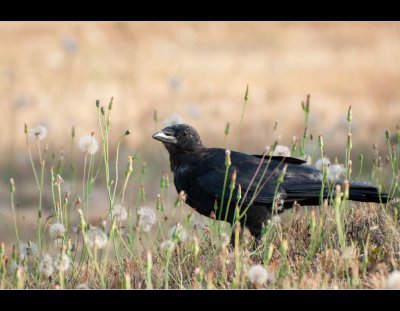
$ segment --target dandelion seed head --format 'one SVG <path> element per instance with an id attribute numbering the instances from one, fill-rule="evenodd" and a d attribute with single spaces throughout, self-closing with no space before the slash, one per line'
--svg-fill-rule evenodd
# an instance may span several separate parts
<path id="1" fill-rule="evenodd" d="M 220 236 L 222 245 L 223 245 L 227 246 L 230 242 L 230 240 L 231 238 L 229 234 L 225 232 L 221 232 Z"/>
<path id="2" fill-rule="evenodd" d="M 173 113 L 167 117 L 163 122 L 165 126 L 171 126 L 177 124 L 182 124 L 183 122 L 183 118 L 177 113 Z"/>
<path id="3" fill-rule="evenodd" d="M 328 179 L 332 182 L 336 181 L 338 179 L 343 178 L 345 173 L 345 169 L 343 164 L 334 164 L 329 166 L 328 175 Z"/>
<path id="4" fill-rule="evenodd" d="M 350 260 L 356 257 L 356 249 L 354 247 L 350 246 L 349 246 L 345 248 L 342 253 L 342 258 L 346 260 Z"/>
<path id="5" fill-rule="evenodd" d="M 312 157 L 308 154 L 306 154 L 304 159 L 306 163 L 306 164 L 311 165 L 312 161 Z"/>
<path id="6" fill-rule="evenodd" d="M 116 205 L 115 205 L 112 211 L 112 215 L 115 220 L 118 221 L 122 221 L 126 219 L 127 219 L 128 215 L 127 211 L 125 207 L 119 204 L 118 204 Z"/>
<path id="7" fill-rule="evenodd" d="M 28 267 L 20 263 L 19 265 L 14 259 L 11 263 L 10 269 L 12 273 L 15 273 L 19 267 L 20 268 L 21 268 L 26 272 L 28 271 Z"/>
<path id="8" fill-rule="evenodd" d="M 330 166 L 331 162 L 329 159 L 330 158 L 325 157 L 321 159 L 316 160 L 315 166 L 318 170 L 322 171 L 323 169 L 323 167 L 328 168 Z"/>
<path id="9" fill-rule="evenodd" d="M 82 137 L 81 137 L 78 142 L 78 146 L 81 151 L 81 152 L 90 154 L 91 155 L 95 154 L 98 151 L 99 145 L 95 137 L 91 135 L 87 135 Z"/>
<path id="10" fill-rule="evenodd" d="M 268 220 L 268 223 L 274 225 L 278 225 L 281 221 L 281 217 L 278 215 L 276 215 L 272 217 L 271 220 Z"/>
<path id="11" fill-rule="evenodd" d="M 262 265 L 258 264 L 250 267 L 248 274 L 249 281 L 253 284 L 258 285 L 262 285 L 268 281 L 271 282 L 275 281 L 274 280 L 274 276 L 273 274 L 268 272 Z"/>
<path id="12" fill-rule="evenodd" d="M 54 183 L 54 185 L 58 186 L 62 184 L 64 182 L 63 178 L 59 175 L 58 176 L 57 174 L 56 179 Z"/>
<path id="13" fill-rule="evenodd" d="M 42 259 L 39 265 L 39 271 L 47 277 L 49 277 L 53 274 L 54 270 L 53 265 L 53 261 L 52 257 L 48 254 L 45 254 Z"/>
<path id="14" fill-rule="evenodd" d="M 274 152 L 273 150 L 272 156 L 277 156 L 290 157 L 291 153 L 290 148 L 286 146 L 282 145 L 277 145 L 275 148 Z"/>
<path id="15" fill-rule="evenodd" d="M 53 223 L 49 228 L 49 233 L 52 238 L 55 239 L 63 238 L 65 231 L 66 231 L 65 226 L 61 223 Z"/>
<path id="16" fill-rule="evenodd" d="M 199 219 L 197 218 L 193 221 L 192 226 L 193 229 L 198 235 L 203 236 L 205 235 L 210 231 L 209 224 L 203 217 Z"/>
<path id="17" fill-rule="evenodd" d="M 32 140 L 42 140 L 46 137 L 47 133 L 47 129 L 42 125 L 38 125 L 36 126 L 28 129 L 28 137 Z"/>
<path id="18" fill-rule="evenodd" d="M 101 249 L 105 247 L 107 245 L 108 241 L 108 237 L 106 233 L 102 230 L 101 229 L 96 227 L 92 227 L 87 233 L 87 243 L 90 248 L 94 248 Z"/>
<path id="19" fill-rule="evenodd" d="M 57 256 L 54 262 L 54 266 L 57 271 L 64 272 L 68 270 L 69 269 L 70 261 L 69 257 L 63 252 Z"/>
<path id="20" fill-rule="evenodd" d="M 156 215 L 153 209 L 146 207 L 140 207 L 137 212 L 138 216 L 138 225 L 140 229 L 144 232 L 149 232 L 154 224 L 156 223 L 157 219 Z"/>
<path id="21" fill-rule="evenodd" d="M 171 240 L 164 240 L 160 245 L 160 250 L 164 253 L 172 252 L 173 251 L 175 247 L 175 243 Z"/>
<path id="22" fill-rule="evenodd" d="M 179 223 L 178 223 L 171 228 L 170 227 L 169 234 L 170 238 L 174 241 L 178 241 L 185 242 L 188 236 L 186 231 L 184 227 Z"/>
<path id="23" fill-rule="evenodd" d="M 38 245 L 32 242 L 26 243 L 22 242 L 19 246 L 20 256 L 21 260 L 25 258 L 26 257 L 36 256 L 38 253 Z"/>
<path id="24" fill-rule="evenodd" d="M 386 283 L 386 288 L 389 289 L 400 289 L 400 271 L 396 270 L 395 270 L 388 275 Z"/>

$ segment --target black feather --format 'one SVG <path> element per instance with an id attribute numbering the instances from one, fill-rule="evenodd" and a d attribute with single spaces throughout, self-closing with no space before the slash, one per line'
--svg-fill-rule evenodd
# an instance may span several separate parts
<path id="1" fill-rule="evenodd" d="M 285 208 L 291 208 L 295 201 L 303 205 L 319 205 L 322 182 L 322 173 L 314 167 L 306 164 L 303 160 L 290 157 L 253 155 L 232 151 L 230 155 L 231 161 L 225 193 L 222 198 L 225 174 L 225 149 L 217 148 L 207 148 L 203 145 L 199 136 L 194 127 L 182 124 L 168 127 L 152 136 L 156 139 L 162 141 L 170 155 L 171 170 L 174 174 L 174 183 L 178 192 L 183 190 L 186 194 L 186 202 L 200 213 L 209 217 L 213 211 L 219 220 L 228 220 L 231 224 L 234 220 L 234 212 L 236 205 L 241 206 L 242 211 L 246 210 L 246 216 L 240 220 L 242 225 L 246 225 L 256 238 L 260 238 L 262 227 L 271 216 L 276 189 L 278 194 L 275 200 L 275 204 L 281 207 L 280 212 Z M 368 184 L 352 181 L 349 185 L 349 199 L 364 202 L 385 202 L 389 199 L 385 193 L 379 194 L 376 188 Z M 229 190 L 230 180 L 234 169 L 236 173 L 236 185 L 232 195 Z M 278 177 L 285 166 L 286 170 L 282 184 L 277 189 Z M 238 185 L 242 188 L 242 198 L 240 202 L 236 202 Z M 327 184 L 323 194 L 325 199 L 329 194 Z M 344 190 L 344 180 L 337 180 L 335 184 L 340 184 Z M 217 200 L 218 208 L 214 211 L 215 201 Z M 220 210 L 222 200 L 224 205 Z M 227 206 L 229 199 L 231 203 Z"/>

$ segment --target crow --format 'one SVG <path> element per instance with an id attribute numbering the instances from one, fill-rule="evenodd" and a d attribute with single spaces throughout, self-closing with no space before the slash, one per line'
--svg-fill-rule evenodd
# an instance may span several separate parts
<path id="1" fill-rule="evenodd" d="M 186 203 L 204 216 L 213 217 L 218 220 L 228 221 L 231 225 L 238 219 L 234 217 L 237 208 L 241 227 L 247 227 L 258 242 L 261 238 L 263 227 L 273 215 L 293 206 L 295 202 L 301 205 L 320 205 L 321 193 L 326 198 L 335 191 L 336 185 L 340 185 L 344 192 L 346 182 L 342 179 L 338 179 L 331 185 L 322 183 L 323 174 L 316 168 L 297 158 L 265 155 L 252 155 L 234 151 L 230 151 L 230 159 L 231 163 L 227 172 L 226 162 L 228 158 L 229 152 L 222 148 L 208 148 L 204 146 L 197 131 L 191 125 L 181 124 L 175 124 L 153 134 L 153 138 L 163 143 L 169 153 L 171 170 L 174 176 L 174 183 L 178 193 L 184 192 L 186 196 Z M 349 181 L 349 199 L 354 201 L 387 203 L 388 196 L 369 184 L 355 181 Z M 233 177 L 235 183 L 234 188 L 230 186 Z M 239 184 L 241 190 L 238 198 Z"/>

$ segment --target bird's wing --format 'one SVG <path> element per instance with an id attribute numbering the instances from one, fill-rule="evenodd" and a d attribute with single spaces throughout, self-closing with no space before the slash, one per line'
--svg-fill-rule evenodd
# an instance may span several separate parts
<path id="1" fill-rule="evenodd" d="M 269 204 L 273 202 L 277 180 L 279 173 L 279 167 L 282 168 L 281 162 L 273 161 L 269 164 L 264 160 L 258 172 L 257 176 L 253 178 L 259 166 L 259 159 L 246 154 L 232 153 L 232 164 L 229 170 L 225 187 L 224 199 L 225 203 L 231 197 L 231 202 L 235 203 L 237 198 L 238 185 L 241 185 L 242 200 L 244 204 L 249 203 L 255 194 L 256 196 L 252 203 Z M 217 198 L 222 198 L 226 169 L 224 165 L 223 158 L 216 159 L 217 157 L 204 162 L 201 172 L 197 176 L 196 183 L 202 192 Z M 236 178 L 235 187 L 231 195 L 230 186 L 231 182 L 232 174 L 236 169 Z M 246 196 L 243 195 L 248 192 Z"/>
<path id="2" fill-rule="evenodd" d="M 253 204 L 270 204 L 273 202 L 276 189 L 279 194 L 287 203 L 296 201 L 301 202 L 312 202 L 319 197 L 321 189 L 321 183 L 322 175 L 316 168 L 304 164 L 304 161 L 295 158 L 279 157 L 273 157 L 264 159 L 260 167 L 260 159 L 263 156 L 255 157 L 250 155 L 237 152 L 231 152 L 231 159 L 232 164 L 229 170 L 228 176 L 225 188 L 224 201 L 229 200 L 231 178 L 233 170 L 236 170 L 236 183 L 235 188 L 232 194 L 231 201 L 236 203 L 238 185 L 240 184 L 242 191 L 242 200 L 244 204 L 248 204 L 251 200 Z M 206 193 L 214 197 L 221 198 L 225 175 L 224 152 L 213 152 L 213 156 L 203 163 L 202 172 L 197 175 L 197 184 L 202 192 Z M 277 190 L 277 183 L 280 172 L 287 164 L 287 170 L 283 182 Z M 258 168 L 257 176 L 253 178 Z M 247 192 L 246 196 L 243 195 Z"/>
<path id="3" fill-rule="evenodd" d="M 307 162 L 301 159 L 292 157 L 277 156 L 273 156 L 255 155 L 250 155 L 257 158 L 263 158 L 264 156 L 265 161 L 268 161 L 269 157 L 272 160 L 285 163 L 298 164 L 303 164 Z"/>

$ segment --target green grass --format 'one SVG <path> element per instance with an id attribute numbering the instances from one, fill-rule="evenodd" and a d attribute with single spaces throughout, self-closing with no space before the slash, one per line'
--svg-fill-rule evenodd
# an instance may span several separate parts
<path id="1" fill-rule="evenodd" d="M 83 140 L 76 141 L 74 126 L 71 132 L 70 159 L 66 158 L 57 162 L 50 158 L 47 145 L 43 150 L 39 138 L 34 141 L 29 139 L 28 125 L 25 125 L 27 148 L 37 192 L 37 221 L 35 241 L 23 241 L 22 229 L 16 220 L 14 197 L 18 195 L 18 184 L 10 179 L 10 207 L 14 216 L 15 242 L 10 249 L 2 243 L 0 249 L 0 288 L 74 288 L 78 287 L 135 289 L 140 288 L 197 288 L 218 289 L 237 288 L 385 288 L 388 273 L 400 269 L 400 230 L 399 203 L 395 201 L 385 204 L 359 203 L 348 201 L 348 188 L 338 190 L 333 194 L 333 185 L 327 184 L 332 194 L 330 201 L 321 199 L 319 208 L 294 207 L 279 218 L 275 216 L 265 227 L 262 242 L 257 246 L 248 233 L 241 238 L 238 225 L 231 227 L 212 218 L 206 220 L 185 204 L 185 196 L 182 192 L 175 198 L 168 196 L 170 185 L 168 174 L 163 171 L 157 197 L 146 198 L 146 184 L 147 164 L 143 163 L 140 169 L 135 170 L 134 162 L 139 159 L 138 154 L 122 159 L 118 156 L 121 144 L 130 133 L 129 129 L 120 134 L 115 151 L 110 150 L 111 119 L 113 99 L 105 106 L 96 100 L 96 109 L 99 128 L 86 137 L 86 145 L 82 147 Z M 377 151 L 370 182 L 394 196 L 398 195 L 399 164 L 398 159 L 400 136 L 398 131 L 395 143 L 387 130 L 388 160 L 384 161 Z M 310 112 L 310 96 L 302 105 L 305 121 L 302 141 L 293 141 L 292 156 L 304 158 L 308 155 L 313 159 L 324 157 L 323 140 L 320 136 L 315 147 L 313 141 L 307 142 L 308 117 Z M 91 222 L 91 199 L 95 185 L 106 193 L 107 207 L 100 221 Z M 346 177 L 351 177 L 351 129 L 352 113 L 348 108 L 348 136 L 344 137 Z M 230 193 L 228 202 L 220 202 L 221 206 L 230 202 L 235 185 L 236 174 L 229 176 L 230 157 L 227 153 L 224 189 Z M 51 191 L 52 211 L 49 217 L 43 218 L 43 192 Z M 247 87 L 242 115 L 231 146 L 238 144 L 240 128 L 249 99 L 249 91 Z M 238 203 L 235 210 L 237 224 L 248 207 Z M 42 259 L 45 254 L 51 254 L 53 261 L 49 270 L 45 270 Z M 259 264 L 268 272 L 268 277 L 257 276 L 254 267 Z M 132 203 L 124 197 L 128 188 L 136 195 Z M 35 161 L 31 151 L 37 143 L 39 166 Z M 72 155 L 82 152 L 78 163 L 71 163 Z M 225 146 L 229 146 L 229 124 L 225 131 Z M 265 150 L 264 157 L 272 153 L 278 142 Z M 63 181 L 69 181 L 73 192 L 66 192 Z M 264 173 L 257 185 L 257 190 L 268 178 Z M 55 233 L 55 223 L 62 224 L 65 229 Z M 234 247 L 229 244 L 231 231 L 235 233 Z M 95 148 L 91 137 L 98 139 L 98 152 Z M 153 119 L 158 128 L 158 119 L 156 111 Z M 120 166 L 125 167 L 123 175 L 119 174 Z M 239 191 L 237 199 L 247 196 Z M 70 171 L 64 168 L 65 163 L 70 163 Z M 283 181 L 285 169 L 278 178 Z M 76 169 L 83 165 L 82 174 Z M 78 141 L 81 150 L 75 150 Z M 157 202 L 152 207 L 148 202 Z"/>

